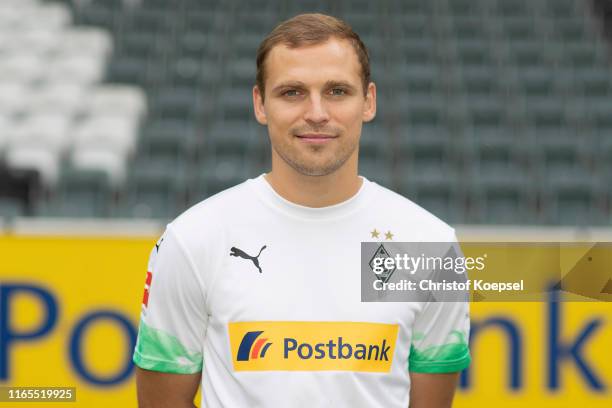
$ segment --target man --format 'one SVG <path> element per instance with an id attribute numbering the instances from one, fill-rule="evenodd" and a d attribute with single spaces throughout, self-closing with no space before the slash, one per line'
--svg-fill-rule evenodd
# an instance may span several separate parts
<path id="1" fill-rule="evenodd" d="M 172 221 L 151 254 L 144 301 L 134 361 L 137 366 L 138 399 L 141 407 L 191 407 L 198 385 L 202 384 L 202 407 L 417 407 L 450 407 L 459 372 L 471 361 L 466 342 L 469 326 L 466 304 L 433 302 L 360 302 L 360 250 L 362 240 L 455 242 L 454 229 L 410 201 L 358 175 L 358 146 L 363 122 L 370 122 L 376 114 L 376 87 L 370 80 L 369 59 L 364 45 L 350 27 L 335 18 L 318 14 L 303 14 L 278 25 L 261 44 L 257 58 L 257 80 L 252 93 L 257 122 L 268 127 L 272 148 L 272 171 L 206 199 Z"/>

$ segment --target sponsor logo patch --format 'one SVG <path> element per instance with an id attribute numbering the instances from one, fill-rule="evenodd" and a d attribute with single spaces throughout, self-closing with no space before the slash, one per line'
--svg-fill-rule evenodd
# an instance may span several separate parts
<path id="1" fill-rule="evenodd" d="M 228 328 L 234 371 L 320 371 L 327 370 L 377 372 L 390 372 L 398 331 L 398 324 L 392 324 L 361 322 L 340 322 L 328 321 L 324 322 L 302 321 L 254 321 L 250 322 L 230 322 Z"/>

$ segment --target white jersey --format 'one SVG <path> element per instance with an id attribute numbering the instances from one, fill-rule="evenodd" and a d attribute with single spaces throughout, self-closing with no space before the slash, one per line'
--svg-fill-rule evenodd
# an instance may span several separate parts
<path id="1" fill-rule="evenodd" d="M 410 371 L 426 373 L 457 372 L 470 363 L 467 341 L 469 329 L 468 304 L 461 302 L 361 302 L 360 255 L 361 241 L 456 242 L 452 228 L 409 200 L 365 178 L 358 193 L 342 203 L 322 208 L 313 208 L 297 205 L 278 195 L 262 175 L 202 201 L 171 222 L 151 253 L 137 343 L 133 360 L 141 368 L 169 373 L 202 373 L 201 407 L 405 407 L 409 405 Z"/>

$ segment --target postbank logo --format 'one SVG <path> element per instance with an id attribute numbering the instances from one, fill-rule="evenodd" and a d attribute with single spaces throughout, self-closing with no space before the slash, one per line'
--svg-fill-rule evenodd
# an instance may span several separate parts
<path id="1" fill-rule="evenodd" d="M 264 332 L 260 331 L 250 331 L 245 334 L 240 344 L 236 357 L 238 361 L 249 361 L 249 359 L 256 359 L 260 357 L 264 357 L 268 349 L 272 343 L 268 342 L 266 344 L 267 338 L 256 339 Z"/>
<path id="2" fill-rule="evenodd" d="M 252 321 L 250 322 L 233 322 L 228 324 L 229 337 L 234 371 L 323 371 L 328 370 L 374 372 L 389 372 L 392 364 L 399 325 L 367 322 L 303 321 Z"/>

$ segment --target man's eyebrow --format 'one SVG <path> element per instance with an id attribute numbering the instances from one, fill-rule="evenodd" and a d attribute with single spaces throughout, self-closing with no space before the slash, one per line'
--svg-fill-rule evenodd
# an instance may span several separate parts
<path id="1" fill-rule="evenodd" d="M 305 86 L 304 82 L 298 81 L 287 81 L 281 83 L 272 89 L 272 92 L 276 92 L 284 88 L 304 88 Z"/>
<path id="2" fill-rule="evenodd" d="M 304 83 L 300 81 L 287 81 L 281 83 L 272 89 L 272 92 L 277 92 L 285 88 L 304 88 L 306 87 Z M 340 80 L 328 80 L 324 86 L 325 88 L 342 87 L 352 90 L 356 89 L 356 87 L 348 82 Z"/>
<path id="3" fill-rule="evenodd" d="M 327 81 L 325 84 L 325 88 L 339 87 L 343 87 L 349 89 L 355 89 L 355 86 L 354 86 L 348 82 L 344 81 L 330 80 L 332 81 Z"/>

